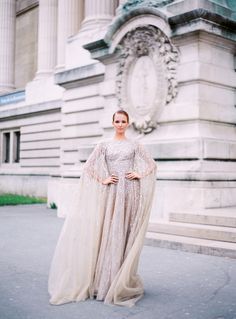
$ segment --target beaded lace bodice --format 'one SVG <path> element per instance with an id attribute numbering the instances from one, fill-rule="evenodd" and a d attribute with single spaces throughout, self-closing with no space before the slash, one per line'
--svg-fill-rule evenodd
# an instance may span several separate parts
<path id="1" fill-rule="evenodd" d="M 109 174 L 115 174 L 122 178 L 128 172 L 133 170 L 134 163 L 135 149 L 135 145 L 132 143 L 126 140 L 122 141 L 113 141 L 109 143 L 106 144 L 105 149 L 105 157 L 108 169 Z"/>

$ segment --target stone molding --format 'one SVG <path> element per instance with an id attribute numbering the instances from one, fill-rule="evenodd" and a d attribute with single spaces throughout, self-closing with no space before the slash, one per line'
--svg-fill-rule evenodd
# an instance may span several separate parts
<path id="1" fill-rule="evenodd" d="M 85 17 L 83 21 L 81 26 L 81 30 L 85 31 L 86 30 L 94 30 L 103 26 L 105 26 L 110 23 L 114 16 L 117 4 L 116 0 L 88 0 L 84 1 L 84 15 Z"/>
<path id="2" fill-rule="evenodd" d="M 28 11 L 33 9 L 34 8 L 38 7 L 39 3 L 39 0 L 25 0 L 21 1 L 16 1 L 16 12 L 17 16 L 18 16 L 27 12 Z"/>
<path id="3" fill-rule="evenodd" d="M 229 18 L 203 8 L 199 8 L 187 12 L 170 17 L 169 20 L 170 24 L 174 26 L 183 23 L 187 23 L 191 21 L 192 20 L 199 18 L 205 19 L 209 21 L 214 22 L 228 28 L 232 30 L 235 30 L 236 25 L 236 21 Z"/>
<path id="4" fill-rule="evenodd" d="M 15 90 L 15 91 L 2 95 L 0 95 L 0 106 L 4 106 L 8 104 L 17 103 L 25 100 L 25 90 Z"/>
<path id="5" fill-rule="evenodd" d="M 141 7 L 148 7 L 157 8 L 165 6 L 175 1 L 173 0 L 129 0 L 122 4 L 120 9 L 117 12 L 121 14 L 126 13 L 134 9 Z"/>
<path id="6" fill-rule="evenodd" d="M 216 13 L 211 12 L 208 10 L 200 8 L 170 17 L 168 20 L 173 31 L 173 35 L 178 35 L 178 31 L 181 26 L 190 25 L 186 33 L 194 30 L 190 30 L 191 24 L 192 23 L 196 24 L 198 22 L 204 22 L 210 24 L 211 28 L 211 33 L 216 33 L 216 27 L 221 30 L 221 36 L 235 41 L 236 37 L 235 33 L 236 27 L 236 21 L 223 16 Z M 208 31 L 205 26 L 204 30 Z M 226 32 L 221 29 L 226 29 Z M 217 26 L 213 28 L 212 25 Z M 200 26 L 201 30 L 204 28 Z"/>
<path id="7" fill-rule="evenodd" d="M 59 85 L 67 89 L 77 88 L 78 87 L 93 83 L 98 83 L 103 81 L 104 77 L 104 66 L 99 63 L 96 63 L 76 68 L 55 73 L 55 84 Z"/>
<path id="8" fill-rule="evenodd" d="M 52 113 L 53 113 L 61 108 L 61 100 L 58 100 L 54 101 L 50 101 L 45 103 L 41 103 L 30 105 L 28 105 L 23 107 L 11 109 L 3 111 L 0 112 L 0 122 L 2 121 L 24 118 L 41 114 Z"/>
<path id="9" fill-rule="evenodd" d="M 120 52 L 121 52 L 118 69 L 117 80 L 117 93 L 119 106 L 129 112 L 134 126 L 140 133 L 149 133 L 157 127 L 157 119 L 164 106 L 172 101 L 177 96 L 177 87 L 176 72 L 178 61 L 178 52 L 169 39 L 162 31 L 152 26 L 139 27 L 132 31 L 128 32 L 120 44 Z M 135 80 L 140 72 L 142 73 L 138 80 L 137 84 L 138 90 L 135 91 L 139 94 L 141 98 L 140 105 L 137 105 L 137 99 L 132 97 L 132 84 Z M 145 64 L 149 66 L 149 78 L 144 76 L 143 71 Z M 151 100 L 145 102 L 147 96 L 153 95 L 153 92 L 155 92 Z M 156 84 L 153 88 L 150 80 Z M 140 80 L 146 82 L 140 86 Z"/>

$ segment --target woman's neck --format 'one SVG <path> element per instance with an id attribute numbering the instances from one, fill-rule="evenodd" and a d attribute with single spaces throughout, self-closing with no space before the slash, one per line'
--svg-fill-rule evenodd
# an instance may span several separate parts
<path id="1" fill-rule="evenodd" d="M 126 140 L 127 139 L 125 135 L 126 134 L 115 134 L 113 139 L 116 140 Z"/>

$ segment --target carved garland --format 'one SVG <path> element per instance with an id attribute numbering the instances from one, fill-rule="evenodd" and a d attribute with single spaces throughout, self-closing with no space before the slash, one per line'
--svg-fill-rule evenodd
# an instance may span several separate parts
<path id="1" fill-rule="evenodd" d="M 176 71 L 178 60 L 178 51 L 171 43 L 167 36 L 160 30 L 152 26 L 145 26 L 143 27 L 139 27 L 127 33 L 120 44 L 121 51 L 120 62 L 119 60 L 117 79 L 117 92 L 119 104 L 120 107 L 125 109 L 132 115 L 134 127 L 141 133 L 150 133 L 157 125 L 157 117 L 164 105 L 169 103 L 177 96 L 177 88 Z M 133 65 L 139 58 L 146 56 L 148 57 L 153 61 L 160 84 L 157 89 L 157 99 L 145 116 L 137 115 L 130 104 L 127 91 L 127 80 Z"/>

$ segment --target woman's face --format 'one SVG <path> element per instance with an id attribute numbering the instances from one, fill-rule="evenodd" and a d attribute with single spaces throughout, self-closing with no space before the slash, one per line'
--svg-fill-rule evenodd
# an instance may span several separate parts
<path id="1" fill-rule="evenodd" d="M 125 132 L 129 124 L 127 120 L 127 117 L 123 114 L 116 113 L 114 118 L 113 125 L 116 132 L 116 133 L 121 134 Z"/>

